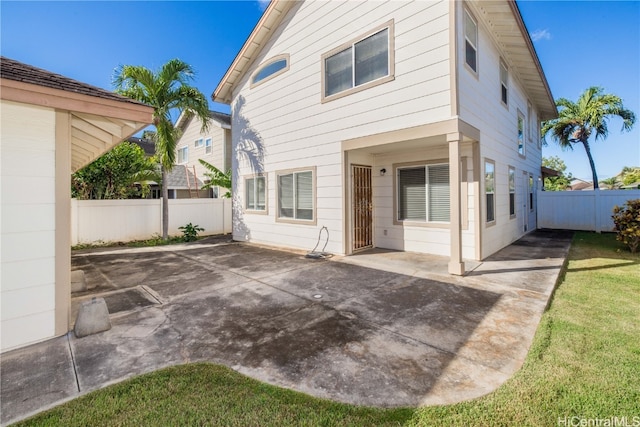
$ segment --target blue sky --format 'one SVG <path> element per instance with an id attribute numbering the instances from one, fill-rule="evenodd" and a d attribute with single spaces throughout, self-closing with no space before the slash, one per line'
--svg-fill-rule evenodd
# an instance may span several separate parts
<path id="1" fill-rule="evenodd" d="M 110 89 L 113 70 L 120 64 L 142 65 L 155 69 L 171 58 L 179 58 L 192 65 L 197 71 L 195 85 L 209 97 L 261 15 L 266 1 L 154 1 L 138 2 L 116 1 L 99 2 L 89 1 L 59 2 L 7 1 L 0 2 L 0 48 L 2 55 L 103 88 Z M 640 115 L 640 1 L 564 1 L 520 0 L 518 4 L 537 51 L 555 99 L 563 97 L 575 100 L 588 86 L 599 85 L 622 98 L 626 107 Z M 640 166 L 640 120 L 631 133 L 620 133 L 621 121 L 612 120 L 609 127 L 609 139 L 591 144 L 600 179 L 616 175 L 623 166 Z M 544 156 L 558 155 L 564 160 L 573 175 L 590 180 L 591 174 L 583 147 L 563 152 L 551 142 L 543 151 Z M 226 106 L 209 102 L 213 110 L 229 112 Z"/>

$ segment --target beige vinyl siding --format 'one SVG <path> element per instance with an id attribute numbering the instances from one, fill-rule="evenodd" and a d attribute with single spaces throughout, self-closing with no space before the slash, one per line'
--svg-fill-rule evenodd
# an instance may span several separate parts
<path id="1" fill-rule="evenodd" d="M 240 109 L 240 117 L 259 135 L 266 149 L 264 164 L 267 180 L 269 213 L 265 215 L 244 215 L 241 221 L 250 232 L 251 241 L 309 249 L 316 244 L 319 227 L 328 226 L 330 237 L 327 251 L 338 253 L 344 252 L 343 169 L 342 140 L 444 120 L 450 118 L 449 37 L 449 5 L 447 1 L 433 2 L 359 2 L 333 1 L 329 2 L 304 2 L 293 7 L 235 89 L 233 111 Z M 321 104 L 321 55 L 365 33 L 391 20 L 395 23 L 395 80 Z M 275 223 L 276 190 L 275 171 L 316 166 L 317 197 L 316 202 L 317 226 Z M 249 77 L 264 60 L 283 53 L 290 54 L 290 67 L 288 71 L 254 88 L 249 87 Z M 245 162 L 240 161 L 239 176 L 253 173 Z M 238 199 L 244 201 L 243 182 L 235 182 Z"/>
<path id="2" fill-rule="evenodd" d="M 51 109 L 2 101 L 0 148 L 2 153 L 0 169 L 0 207 L 2 214 L 0 229 L 2 251 L 0 256 L 1 310 L 1 351 L 54 337 L 55 312 L 55 112 Z"/>
<path id="3" fill-rule="evenodd" d="M 523 221 L 527 218 L 523 204 L 525 200 L 521 181 L 523 171 L 533 174 L 535 182 L 540 175 L 541 151 L 535 139 L 530 140 L 525 137 L 526 153 L 524 158 L 518 154 L 517 137 L 517 124 L 518 110 L 526 113 L 529 100 L 517 75 L 517 70 L 507 64 L 509 70 L 508 93 L 508 107 L 501 102 L 500 69 L 501 58 L 507 59 L 489 34 L 485 23 L 478 14 L 474 13 L 478 20 L 478 76 L 473 74 L 463 66 L 463 50 L 458 48 L 459 68 L 459 85 L 460 113 L 461 119 L 481 130 L 480 152 L 482 169 L 485 157 L 495 161 L 496 217 L 495 226 L 487 227 L 482 225 L 482 256 L 486 257 L 516 240 L 525 233 Z M 516 168 L 516 218 L 509 216 L 509 192 L 508 169 L 510 165 Z M 458 38 L 463 41 L 462 17 L 462 4 L 455 4 L 459 9 L 459 19 Z M 533 123 L 537 123 L 536 107 L 532 105 Z M 482 187 L 480 200 L 484 205 L 484 191 Z M 529 122 L 525 114 L 525 125 Z M 486 208 L 482 205 L 482 213 Z M 525 129 L 525 136 L 529 131 Z"/>
<path id="4" fill-rule="evenodd" d="M 208 132 L 200 134 L 201 122 L 194 117 L 189 122 L 180 139 L 177 145 L 178 149 L 188 145 L 188 162 L 185 164 L 192 170 L 195 165 L 197 175 L 200 180 L 204 181 L 204 173 L 206 170 L 197 159 L 202 159 L 222 170 L 230 164 L 224 162 L 226 154 L 224 146 L 225 142 L 225 132 L 230 132 L 226 129 L 222 128 L 217 121 L 212 120 Z M 212 138 L 212 153 L 206 153 L 206 138 Z M 203 138 L 203 144 L 199 147 L 195 147 L 195 140 Z"/>

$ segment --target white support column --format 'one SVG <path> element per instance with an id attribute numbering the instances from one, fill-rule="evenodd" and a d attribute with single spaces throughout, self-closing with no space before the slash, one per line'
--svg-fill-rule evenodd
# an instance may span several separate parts
<path id="1" fill-rule="evenodd" d="M 448 273 L 455 275 L 463 275 L 465 271 L 465 266 L 462 260 L 462 226 L 461 203 L 461 165 L 460 146 L 462 138 L 462 134 L 458 133 L 447 134 L 447 140 L 449 148 L 449 164 L 450 186 L 450 260 L 448 266 Z"/>

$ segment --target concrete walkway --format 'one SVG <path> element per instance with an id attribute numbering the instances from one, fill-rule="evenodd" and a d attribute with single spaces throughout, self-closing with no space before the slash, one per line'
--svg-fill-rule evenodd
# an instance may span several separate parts
<path id="1" fill-rule="evenodd" d="M 571 234 L 537 230 L 481 263 L 468 263 L 473 270 L 462 278 L 446 274 L 447 258 L 381 250 L 327 260 L 309 260 L 299 254 L 216 240 L 206 240 L 191 244 L 152 248 L 88 251 L 73 254 L 73 266 L 85 270 L 88 283 L 97 285 L 92 291 L 74 295 L 74 305 L 93 296 L 104 296 L 111 314 L 112 330 L 79 339 L 71 334 L 1 355 L 1 423 L 6 424 L 120 380 L 171 365 L 202 361 L 222 364 L 262 381 L 322 397 L 353 404 L 392 407 L 451 403 L 480 396 L 495 389 L 521 367 L 540 319 L 552 293 L 569 248 Z"/>

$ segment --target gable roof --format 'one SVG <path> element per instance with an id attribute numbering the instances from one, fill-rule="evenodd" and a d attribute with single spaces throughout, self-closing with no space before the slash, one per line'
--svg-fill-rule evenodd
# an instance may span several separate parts
<path id="1" fill-rule="evenodd" d="M 70 78 L 5 57 L 1 55 L 0 60 L 0 77 L 2 78 L 70 92 L 117 101 L 141 105 L 146 105 L 139 102 L 110 91 L 77 81 Z"/>
<path id="2" fill-rule="evenodd" d="M 153 108 L 115 93 L 90 85 L 5 57 L 0 57 L 0 80 L 1 84 L 0 99 L 23 104 L 39 106 L 63 112 L 68 112 L 69 125 L 64 132 L 64 139 L 69 139 L 71 154 L 71 172 L 78 170 L 131 135 L 142 129 L 152 122 Z"/>
<path id="3" fill-rule="evenodd" d="M 557 109 L 547 81 L 539 61 L 538 57 L 515 0 L 481 0 L 483 1 L 468 1 L 484 11 L 483 16 L 489 23 L 494 35 L 501 46 L 505 51 L 510 62 L 523 83 L 526 91 L 540 111 L 541 121 L 557 117 Z M 272 0 L 211 96 L 213 101 L 230 104 L 232 99 L 232 89 L 247 71 L 249 66 L 277 28 L 285 15 L 297 2 L 284 0 Z"/>
<path id="4" fill-rule="evenodd" d="M 232 89 L 247 70 L 249 66 L 276 29 L 288 11 L 297 3 L 296 1 L 276 0 L 271 0 L 268 6 L 241 49 L 228 69 L 212 95 L 212 100 L 218 102 L 229 104 L 231 103 Z"/>
<path id="5" fill-rule="evenodd" d="M 225 113 L 213 111 L 209 110 L 209 115 L 213 121 L 218 123 L 221 127 L 226 129 L 230 129 L 231 125 L 231 116 Z M 176 127 L 184 131 L 190 122 L 193 117 L 193 115 L 183 112 L 179 117 L 176 123 Z"/>

